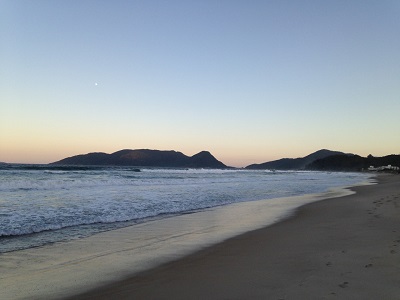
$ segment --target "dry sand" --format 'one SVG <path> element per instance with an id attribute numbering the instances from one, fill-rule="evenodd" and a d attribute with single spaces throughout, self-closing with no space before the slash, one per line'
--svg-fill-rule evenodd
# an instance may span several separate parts
<path id="1" fill-rule="evenodd" d="M 271 225 L 293 214 L 297 208 L 308 203 L 351 194 L 355 192 L 338 188 L 318 194 L 313 194 L 282 198 L 237 203 L 204 210 L 194 213 L 159 219 L 114 230 L 104 232 L 85 238 L 45 245 L 45 246 L 0 254 L 0 299 L 62 299 L 117 282 L 133 275 L 179 259 L 226 240 L 235 236 Z"/>
<path id="2" fill-rule="evenodd" d="M 378 177 L 379 184 L 352 188 L 357 194 L 313 203 L 300 208 L 295 216 L 269 227 L 246 233 L 178 260 L 120 281 L 74 297 L 72 299 L 400 299 L 400 175 L 383 175 Z"/>

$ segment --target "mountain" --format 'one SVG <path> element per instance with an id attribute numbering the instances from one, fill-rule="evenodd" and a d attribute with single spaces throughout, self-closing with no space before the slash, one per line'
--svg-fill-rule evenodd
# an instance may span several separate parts
<path id="1" fill-rule="evenodd" d="M 308 165 L 314 161 L 320 159 L 334 155 L 347 155 L 342 152 L 323 149 L 301 158 L 285 158 L 273 161 L 263 163 L 259 164 L 253 164 L 246 167 L 246 169 L 267 169 L 288 170 L 298 170 L 305 169 L 307 165 Z"/>
<path id="2" fill-rule="evenodd" d="M 203 151 L 190 157 L 176 151 L 165 151 L 144 149 L 132 150 L 127 149 L 115 152 L 111 154 L 103 153 L 90 153 L 69 157 L 50 164 L 53 165 L 95 165 L 132 166 L 155 167 L 166 167 L 189 168 L 227 168 L 227 166 L 218 160 L 208 151 Z"/>
<path id="3" fill-rule="evenodd" d="M 386 166 L 390 165 L 400 167 L 400 155 L 390 155 L 382 157 L 375 157 L 371 155 L 367 157 L 363 157 L 356 155 L 351 156 L 343 155 L 335 155 L 316 160 L 308 165 L 307 169 L 313 170 L 328 171 L 359 171 L 368 169 L 371 166 L 377 167 Z"/>
<path id="4" fill-rule="evenodd" d="M 193 155 L 190 159 L 190 163 L 188 167 L 204 166 L 208 166 L 208 168 L 226 168 L 227 166 L 222 163 L 215 158 L 210 152 L 206 151 L 202 151 L 197 154 Z"/>

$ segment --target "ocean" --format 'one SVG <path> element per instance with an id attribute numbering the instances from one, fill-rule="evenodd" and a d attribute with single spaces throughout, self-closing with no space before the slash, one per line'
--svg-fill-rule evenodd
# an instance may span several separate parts
<path id="1" fill-rule="evenodd" d="M 367 180 L 370 175 L 363 173 L 348 173 L 297 171 L 279 171 L 232 169 L 217 170 L 213 169 L 172 169 L 113 167 L 75 167 L 40 165 L 12 165 L 0 165 L 0 253 L 9 252 L 41 246 L 52 243 L 84 238 L 102 232 L 165 218 L 171 218 L 230 204 L 326 192 L 330 188 L 354 185 Z"/>

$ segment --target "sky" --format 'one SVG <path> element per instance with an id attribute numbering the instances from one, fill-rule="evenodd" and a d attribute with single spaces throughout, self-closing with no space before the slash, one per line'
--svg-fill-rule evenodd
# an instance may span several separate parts
<path id="1" fill-rule="evenodd" d="M 240 167 L 286 157 L 301 157 L 323 148 L 362 155 L 381 156 L 400 153 L 400 2 L 396 0 L 309 1 L 285 0 L 246 1 L 228 0 L 203 1 L 181 0 L 106 1 L 82 0 L 0 0 L 0 161 L 20 163 L 49 163 L 74 155 L 92 152 L 110 153 L 123 149 L 177 150 L 189 156 L 206 149 L 227 165 Z"/>

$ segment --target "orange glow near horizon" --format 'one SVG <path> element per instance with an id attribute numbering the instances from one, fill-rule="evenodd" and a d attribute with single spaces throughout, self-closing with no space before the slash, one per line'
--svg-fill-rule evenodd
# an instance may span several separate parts
<path id="1" fill-rule="evenodd" d="M 356 154 L 380 156 L 400 153 L 399 133 L 400 31 L 399 5 L 395 1 L 371 2 L 350 1 L 346 2 L 254 1 L 250 4 L 240 1 L 224 1 L 217 5 L 199 1 L 143 1 L 139 6 L 135 1 L 97 2 L 44 1 L 40 6 L 31 1 L 3 1 L 0 16 L 7 26 L 2 30 L 0 108 L 0 161 L 20 163 L 50 163 L 70 156 L 92 152 L 113 152 L 123 149 L 140 149 L 177 150 L 189 156 L 206 149 L 225 164 L 238 167 L 284 158 L 303 157 L 322 148 Z"/>
<path id="2" fill-rule="evenodd" d="M 356 150 L 324 147 L 316 148 L 308 150 L 302 149 L 295 150 L 275 149 L 270 152 L 266 151 L 254 151 L 239 149 L 242 151 L 231 152 L 226 149 L 213 149 L 207 149 L 189 150 L 174 148 L 140 147 L 118 147 L 120 148 L 104 147 L 77 147 L 65 145 L 31 144 L 26 148 L 26 144 L 21 143 L 15 147 L 10 147 L 0 146 L 0 162 L 13 163 L 22 163 L 45 164 L 60 160 L 64 158 L 80 154 L 84 154 L 92 152 L 99 152 L 112 153 L 124 149 L 143 149 L 172 150 L 179 151 L 186 155 L 191 156 L 201 151 L 206 150 L 211 152 L 211 154 L 228 166 L 239 167 L 244 167 L 251 164 L 265 162 L 285 158 L 294 158 L 303 157 L 322 148 L 356 154 L 365 157 L 370 154 L 374 156 L 384 156 L 392 154 L 400 154 L 399 152 L 387 151 L 383 149 L 371 149 L 375 151 L 365 151 L 363 152 Z"/>

